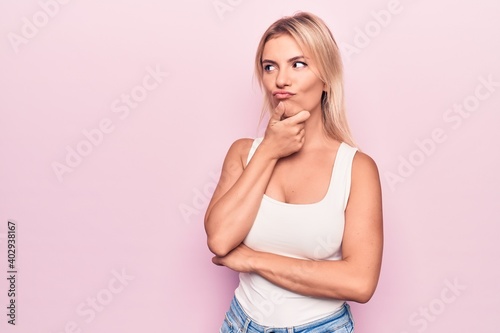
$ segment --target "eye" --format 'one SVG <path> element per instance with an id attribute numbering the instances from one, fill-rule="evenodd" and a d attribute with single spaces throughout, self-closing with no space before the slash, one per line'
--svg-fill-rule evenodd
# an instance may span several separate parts
<path id="1" fill-rule="evenodd" d="M 275 69 L 274 65 L 268 64 L 266 65 L 264 65 L 264 71 L 269 72 Z"/>
<path id="2" fill-rule="evenodd" d="M 296 61 L 298 62 L 294 62 L 293 65 L 294 68 L 302 68 L 307 66 L 307 64 L 301 61 Z"/>

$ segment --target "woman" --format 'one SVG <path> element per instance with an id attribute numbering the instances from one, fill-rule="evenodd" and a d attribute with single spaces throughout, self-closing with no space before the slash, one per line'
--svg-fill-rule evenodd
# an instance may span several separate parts
<path id="1" fill-rule="evenodd" d="M 269 27 L 261 39 L 256 56 L 256 74 L 265 93 L 265 105 L 272 111 L 264 138 L 236 140 L 230 148 L 225 159 L 220 180 L 205 214 L 205 226 L 209 248 L 215 255 L 213 262 L 239 272 L 240 282 L 220 332 L 353 332 L 354 325 L 347 301 L 366 303 L 375 291 L 380 271 L 383 241 L 381 192 L 377 166 L 370 157 L 354 148 L 344 113 L 342 66 L 339 51 L 330 31 L 321 19 L 309 13 L 300 13 L 279 20 Z"/>

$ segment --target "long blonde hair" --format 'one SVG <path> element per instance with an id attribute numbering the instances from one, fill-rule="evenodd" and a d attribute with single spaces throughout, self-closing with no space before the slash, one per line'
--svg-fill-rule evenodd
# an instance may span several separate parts
<path id="1" fill-rule="evenodd" d="M 316 63 L 319 71 L 318 76 L 326 86 L 321 98 L 323 124 L 326 135 L 355 147 L 350 131 L 345 112 L 342 62 L 339 50 L 331 32 L 323 20 L 313 14 L 305 12 L 300 12 L 295 15 L 281 18 L 270 26 L 263 35 L 258 46 L 255 59 L 255 74 L 258 78 L 261 89 L 263 88 L 263 77 L 262 54 L 267 41 L 285 34 L 291 36 L 298 44 L 307 49 Z M 272 98 L 266 91 L 264 102 L 264 109 L 269 111 L 273 110 Z"/>

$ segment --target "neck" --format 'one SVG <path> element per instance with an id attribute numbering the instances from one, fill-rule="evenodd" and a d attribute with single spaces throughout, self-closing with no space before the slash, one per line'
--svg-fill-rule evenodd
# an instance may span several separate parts
<path id="1" fill-rule="evenodd" d="M 315 149 L 321 148 L 326 146 L 330 146 L 337 142 L 327 135 L 324 129 L 321 110 L 317 110 L 316 112 L 311 112 L 311 116 L 306 120 L 305 125 L 305 141 L 301 151 L 306 152 Z"/>

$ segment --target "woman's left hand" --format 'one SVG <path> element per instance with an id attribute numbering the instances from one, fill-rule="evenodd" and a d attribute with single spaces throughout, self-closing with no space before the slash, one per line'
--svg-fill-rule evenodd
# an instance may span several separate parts
<path id="1" fill-rule="evenodd" d="M 235 271 L 240 272 L 247 273 L 252 272 L 252 262 L 255 257 L 256 251 L 252 250 L 247 246 L 242 243 L 235 248 L 224 257 L 220 257 L 216 256 L 212 258 L 212 262 L 217 265 L 221 266 L 225 266 Z"/>

